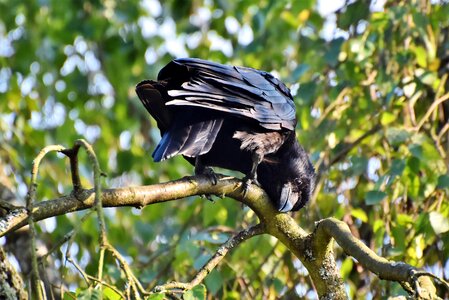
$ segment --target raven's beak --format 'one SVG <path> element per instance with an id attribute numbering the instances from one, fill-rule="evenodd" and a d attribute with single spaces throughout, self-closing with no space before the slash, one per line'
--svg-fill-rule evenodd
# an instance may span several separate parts
<path id="1" fill-rule="evenodd" d="M 281 192 L 279 204 L 278 209 L 281 212 L 287 212 L 291 211 L 294 205 L 293 200 L 296 204 L 298 195 L 294 192 L 292 190 L 292 185 L 289 181 L 287 183 L 283 185 Z"/>

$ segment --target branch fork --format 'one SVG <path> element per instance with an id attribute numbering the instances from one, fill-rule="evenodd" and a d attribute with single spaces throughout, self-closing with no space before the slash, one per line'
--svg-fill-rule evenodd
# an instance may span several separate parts
<path id="1" fill-rule="evenodd" d="M 217 175 L 217 184 L 212 184 L 207 176 L 202 175 L 184 178 L 169 182 L 140 187 L 109 189 L 102 190 L 100 179 L 102 175 L 95 153 L 90 145 L 85 140 L 78 140 L 70 150 L 60 146 L 48 146 L 41 151 L 33 162 L 32 174 L 26 209 L 5 207 L 8 212 L 7 216 L 0 221 L 0 237 L 27 224 L 34 230 L 34 222 L 47 218 L 89 208 L 95 208 L 100 230 L 100 252 L 98 276 L 82 275 L 88 280 L 98 283 L 100 289 L 103 284 L 102 273 L 105 251 L 110 252 L 117 262 L 127 278 L 126 296 L 141 300 L 141 295 L 163 292 L 174 297 L 175 293 L 182 293 L 201 283 L 210 271 L 216 267 L 229 251 L 253 236 L 265 233 L 273 235 L 288 247 L 302 262 L 309 272 L 320 299 L 346 299 L 347 295 L 336 265 L 333 252 L 334 240 L 349 255 L 355 258 L 365 267 L 383 279 L 400 282 L 413 298 L 420 299 L 439 299 L 431 279 L 437 280 L 449 290 L 449 283 L 429 273 L 421 271 L 405 263 L 389 261 L 379 256 L 352 235 L 346 223 L 333 218 L 324 219 L 316 223 L 313 232 L 308 235 L 288 214 L 280 213 L 274 208 L 264 191 L 255 185 L 250 186 L 247 194 L 243 195 L 240 188 L 242 182 L 238 179 Z M 231 236 L 199 271 L 189 283 L 172 282 L 154 287 L 151 292 L 144 289 L 121 254 L 110 244 L 107 237 L 102 206 L 108 207 L 127 206 L 142 207 L 156 203 L 181 199 L 189 196 L 211 194 L 222 197 L 226 195 L 247 205 L 256 213 L 261 223 Z M 63 152 L 70 160 L 74 191 L 70 194 L 56 199 L 35 203 L 36 179 L 40 161 L 49 152 Z M 80 147 L 87 151 L 94 173 L 94 189 L 83 189 L 79 177 L 77 156 Z M 36 232 L 32 230 L 33 245 L 31 250 L 33 255 L 33 289 L 40 300 L 44 297 L 37 271 L 37 258 L 34 250 Z M 61 243 L 73 238 L 74 233 Z"/>

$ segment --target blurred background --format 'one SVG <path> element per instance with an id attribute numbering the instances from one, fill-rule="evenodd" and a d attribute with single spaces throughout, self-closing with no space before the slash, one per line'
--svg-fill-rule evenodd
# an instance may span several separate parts
<path id="1" fill-rule="evenodd" d="M 179 156 L 155 165 L 150 155 L 160 138 L 157 128 L 135 95 L 134 87 L 140 80 L 156 78 L 159 69 L 176 57 L 194 57 L 266 70 L 285 82 L 291 88 L 297 107 L 297 136 L 321 174 L 312 202 L 293 216 L 305 230 L 312 230 L 315 221 L 332 216 L 347 222 L 353 233 L 378 254 L 392 260 L 404 261 L 449 279 L 449 177 L 448 173 L 449 125 L 449 5 L 447 1 L 429 0 L 396 1 L 264 0 L 227 1 L 220 0 L 36 1 L 0 0 L 0 199 L 24 206 L 32 160 L 45 145 L 56 144 L 71 147 L 76 139 L 85 137 L 94 147 L 106 176 L 104 187 L 134 186 L 176 179 L 193 173 L 193 168 Z M 217 200 L 214 204 L 196 196 L 184 200 L 152 205 L 141 210 L 130 208 L 106 209 L 108 235 L 111 242 L 126 258 L 146 289 L 173 280 L 188 281 L 229 235 L 258 221 L 253 212 L 230 199 Z M 305 268 L 280 242 L 269 236 L 258 236 L 240 245 L 204 281 L 208 299 L 237 299 L 316 298 Z M 67 299 L 89 295 L 92 291 L 72 263 L 67 262 L 68 256 L 88 274 L 95 276 L 98 262 L 98 230 L 94 213 L 81 222 L 86 211 L 41 221 L 38 225 L 38 252 L 44 254 L 74 228 L 75 236 L 43 261 L 42 272 L 56 299 L 65 291 Z M 336 247 L 337 261 L 351 298 L 378 299 L 405 294 L 399 284 L 380 280 Z M 44 160 L 38 180 L 38 202 L 51 199 L 72 191 L 69 164 L 63 156 L 53 154 Z M 29 266 L 27 230 L 23 230 L 0 240 L 17 269 L 28 279 Z M 124 290 L 124 278 L 113 259 L 107 256 L 104 279 L 119 290 Z M 91 187 L 91 169 L 82 153 L 81 170 L 84 187 Z M 118 299 L 112 289 L 106 289 L 108 299 Z"/>

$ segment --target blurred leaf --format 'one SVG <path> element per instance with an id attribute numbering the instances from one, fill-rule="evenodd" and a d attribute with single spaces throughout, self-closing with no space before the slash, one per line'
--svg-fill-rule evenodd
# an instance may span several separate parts
<path id="1" fill-rule="evenodd" d="M 108 287 L 104 287 L 103 290 L 103 298 L 109 300 L 117 300 L 122 299 L 120 295 L 120 294 L 117 293 L 112 289 Z"/>
<path id="2" fill-rule="evenodd" d="M 208 290 L 211 294 L 215 295 L 219 290 L 222 286 L 223 282 L 221 274 L 216 270 L 218 269 L 213 269 L 205 279 L 205 283 Z"/>
<path id="3" fill-rule="evenodd" d="M 430 223 L 432 227 L 436 234 L 440 234 L 449 231 L 449 219 L 438 212 L 433 211 L 429 213 L 429 217 Z"/>
<path id="4" fill-rule="evenodd" d="M 449 188 L 449 175 L 445 174 L 446 175 L 440 175 L 438 178 L 438 182 L 437 187 L 441 189 L 448 188 Z"/>
<path id="5" fill-rule="evenodd" d="M 165 294 L 151 294 L 148 298 L 148 300 L 162 300 L 166 299 Z"/>
<path id="6" fill-rule="evenodd" d="M 183 299 L 186 300 L 201 300 L 206 299 L 206 287 L 202 284 L 196 286 L 191 290 L 190 290 L 183 294 Z"/>
<path id="7" fill-rule="evenodd" d="M 392 146 L 397 146 L 405 142 L 411 135 L 409 132 L 403 129 L 399 128 L 389 127 L 391 128 L 387 128 L 386 132 L 386 136 L 389 142 Z"/>
<path id="8" fill-rule="evenodd" d="M 221 203 L 219 203 L 213 202 L 215 203 L 207 202 L 203 207 L 203 214 L 202 212 L 204 226 L 207 226 L 213 224 L 220 224 L 224 222 L 226 220 L 227 216 L 227 211 Z"/>
<path id="9" fill-rule="evenodd" d="M 363 222 L 367 222 L 368 220 L 368 218 L 364 210 L 363 210 L 359 208 L 356 208 L 351 210 L 351 215 L 356 218 L 362 221 Z"/>
<path id="10" fill-rule="evenodd" d="M 374 191 L 368 191 L 365 196 L 365 203 L 368 205 L 375 205 L 381 202 L 387 195 L 385 192 L 380 191 L 376 191 L 372 190 Z"/>
<path id="11" fill-rule="evenodd" d="M 349 276 L 352 270 L 353 266 L 353 261 L 351 257 L 347 257 L 343 262 L 340 268 L 340 272 L 343 280 L 346 280 Z"/>
<path id="12" fill-rule="evenodd" d="M 383 112 L 381 116 L 381 124 L 385 126 L 386 125 L 393 123 L 397 118 L 395 114 L 388 112 Z"/>

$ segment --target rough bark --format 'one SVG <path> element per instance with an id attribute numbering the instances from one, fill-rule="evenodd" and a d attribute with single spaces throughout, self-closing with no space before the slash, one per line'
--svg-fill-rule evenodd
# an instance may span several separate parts
<path id="1" fill-rule="evenodd" d="M 372 271 L 382 279 L 398 281 L 412 287 L 416 286 L 418 277 L 411 276 L 415 268 L 404 263 L 392 262 L 378 256 L 363 244 L 352 236 L 346 224 L 335 219 L 325 219 L 317 223 L 314 231 L 309 234 L 302 229 L 289 214 L 280 213 L 275 210 L 264 191 L 256 186 L 252 186 L 246 196 L 242 196 L 241 181 L 233 178 L 219 176 L 218 184 L 213 185 L 206 176 L 196 176 L 165 183 L 130 188 L 104 189 L 101 196 L 104 207 L 131 206 L 142 208 L 152 204 L 179 199 L 194 195 L 214 194 L 220 196 L 229 196 L 251 207 L 256 213 L 267 232 L 277 238 L 289 248 L 302 262 L 309 272 L 320 299 L 346 299 L 347 297 L 333 254 L 333 241 L 336 240 L 346 253 L 353 256 L 368 269 Z M 93 207 L 95 194 L 93 190 L 80 190 L 76 193 L 51 200 L 36 203 L 32 210 L 35 222 L 50 217 Z M 8 215 L 0 221 L 0 232 L 1 236 L 26 224 L 27 214 L 21 212 L 21 208 L 17 208 L 10 211 Z M 429 299 L 436 297 L 434 289 L 429 288 Z M 413 293 L 413 288 L 408 291 Z"/>

